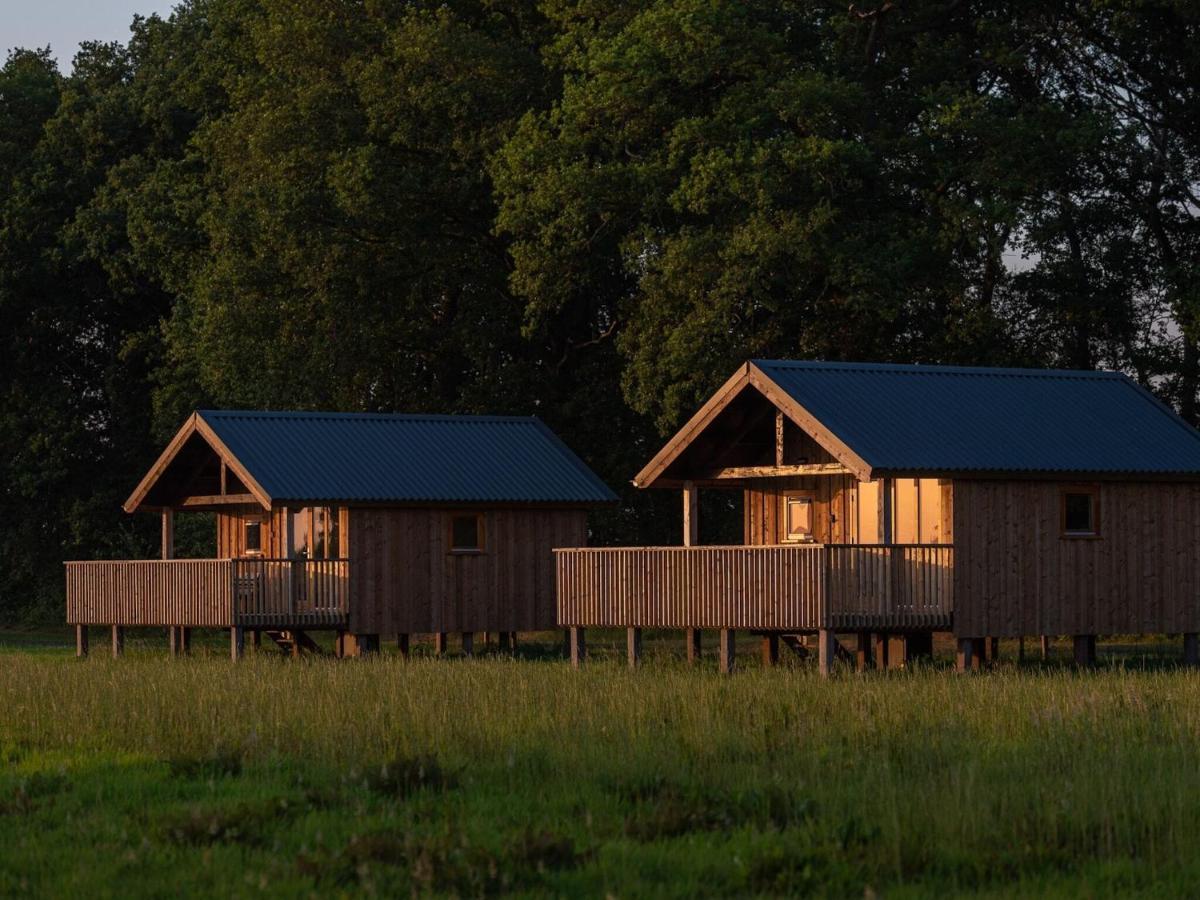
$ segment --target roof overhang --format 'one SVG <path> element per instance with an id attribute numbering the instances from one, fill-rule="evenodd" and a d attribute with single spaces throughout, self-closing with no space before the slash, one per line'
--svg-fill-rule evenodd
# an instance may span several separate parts
<path id="1" fill-rule="evenodd" d="M 125 511 L 130 514 L 143 508 L 158 509 L 162 507 L 144 505 L 147 496 L 179 454 L 190 438 L 196 435 L 203 439 L 226 466 L 239 478 L 255 501 L 268 510 L 272 507 L 272 499 L 253 476 L 235 456 L 199 414 L 193 412 L 169 443 L 123 505 Z"/>
<path id="2" fill-rule="evenodd" d="M 746 390 L 755 390 L 765 397 L 792 422 L 810 435 L 860 481 L 869 481 L 877 476 L 871 465 L 785 391 L 759 367 L 752 362 L 745 362 L 734 374 L 667 443 L 633 479 L 634 486 L 640 488 L 656 487 L 663 474 L 730 404 Z M 676 482 L 672 480 L 660 486 L 674 486 Z"/>

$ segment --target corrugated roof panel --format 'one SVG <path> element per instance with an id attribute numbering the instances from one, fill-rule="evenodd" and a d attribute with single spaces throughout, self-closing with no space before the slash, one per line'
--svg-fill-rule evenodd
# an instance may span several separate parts
<path id="1" fill-rule="evenodd" d="M 1200 473 L 1200 433 L 1133 381 L 1120 373 L 1105 372 L 754 360 L 756 366 L 876 470 L 962 472 L 977 471 L 1022 472 L 1184 474 Z"/>
<path id="2" fill-rule="evenodd" d="M 591 503 L 615 501 L 616 497 L 539 419 L 528 417 L 447 416 L 233 411 L 200 411 L 200 416 L 273 499 L 303 501 L 522 503 Z"/>

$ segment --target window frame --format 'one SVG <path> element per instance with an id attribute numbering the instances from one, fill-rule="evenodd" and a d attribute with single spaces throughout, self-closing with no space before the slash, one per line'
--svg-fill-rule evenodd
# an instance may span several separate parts
<path id="1" fill-rule="evenodd" d="M 483 511 L 457 510 L 452 510 L 447 513 L 446 519 L 447 551 L 448 555 L 481 555 L 486 552 L 487 544 L 486 521 Z M 476 547 L 455 547 L 455 520 L 473 518 L 476 524 Z"/>
<path id="2" fill-rule="evenodd" d="M 1101 489 L 1099 484 L 1071 484 L 1061 486 L 1059 493 L 1060 521 L 1060 538 L 1066 540 L 1096 540 L 1102 537 Z M 1068 530 L 1067 523 L 1067 498 L 1072 495 L 1085 495 L 1091 497 L 1091 529 L 1087 531 L 1076 531 Z"/>
<path id="3" fill-rule="evenodd" d="M 817 504 L 815 492 L 809 491 L 785 491 L 782 496 L 782 516 L 780 542 L 788 544 L 800 544 L 817 543 Z M 793 500 L 798 501 L 807 501 L 810 509 L 810 527 L 807 540 L 803 537 L 792 537 L 790 531 L 790 504 Z"/>
<path id="4" fill-rule="evenodd" d="M 264 523 L 263 516 L 248 516 L 244 518 L 242 523 L 243 531 L 243 552 L 245 556 L 264 557 L 263 527 Z M 249 535 L 251 527 L 256 527 L 258 531 L 258 546 L 254 548 L 250 547 Z"/>

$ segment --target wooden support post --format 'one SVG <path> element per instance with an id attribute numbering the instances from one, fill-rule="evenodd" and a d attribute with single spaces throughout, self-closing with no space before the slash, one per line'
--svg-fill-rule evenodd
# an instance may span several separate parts
<path id="1" fill-rule="evenodd" d="M 635 669 L 640 665 L 642 650 L 642 628 L 630 627 L 627 630 L 627 650 L 628 664 L 631 669 Z"/>
<path id="2" fill-rule="evenodd" d="M 439 632 L 434 635 L 434 643 L 435 655 L 439 657 L 444 656 L 447 651 L 447 633 Z"/>
<path id="3" fill-rule="evenodd" d="M 169 653 L 172 658 L 179 656 L 178 635 L 178 630 L 176 626 L 168 626 Z"/>
<path id="4" fill-rule="evenodd" d="M 192 629 L 186 626 L 182 626 L 178 628 L 180 652 L 185 655 L 190 654 L 191 646 L 191 635 Z"/>
<path id="5" fill-rule="evenodd" d="M 993 636 L 988 638 L 988 662 L 994 665 L 999 659 L 999 653 L 1000 641 L 998 637 Z"/>
<path id="6" fill-rule="evenodd" d="M 931 661 L 933 654 L 933 632 L 914 632 L 907 634 L 903 637 L 904 655 L 904 663 L 907 668 L 917 660 Z"/>
<path id="7" fill-rule="evenodd" d="M 869 632 L 860 630 L 857 634 L 856 661 L 856 671 L 860 672 L 865 672 L 870 667 L 872 658 L 871 649 L 871 636 Z"/>
<path id="8" fill-rule="evenodd" d="M 958 638 L 957 642 L 956 657 L 956 671 L 960 673 L 964 674 L 972 670 L 974 666 L 974 648 L 972 638 Z"/>
<path id="9" fill-rule="evenodd" d="M 361 633 L 352 635 L 354 647 L 354 656 L 361 657 L 377 654 L 379 650 L 379 637 L 378 633 Z M 299 641 L 295 641 L 295 647 L 299 648 Z"/>
<path id="10" fill-rule="evenodd" d="M 465 631 L 461 633 L 461 645 L 463 653 L 466 657 L 472 657 L 474 654 L 474 632 Z"/>
<path id="11" fill-rule="evenodd" d="M 1095 635 L 1074 635 L 1074 658 L 1076 665 L 1084 668 L 1093 666 L 1096 660 L 1095 641 Z"/>
<path id="12" fill-rule="evenodd" d="M 724 674 L 732 674 L 736 664 L 736 648 L 735 644 L 736 632 L 731 629 L 720 629 L 718 639 L 719 671 Z"/>
<path id="13" fill-rule="evenodd" d="M 1018 665 L 1025 663 L 1025 638 L 1023 635 L 1018 638 Z"/>
<path id="14" fill-rule="evenodd" d="M 161 556 L 163 560 L 169 560 L 173 559 L 175 554 L 174 545 L 174 514 L 173 510 L 168 508 L 162 511 L 161 534 Z"/>
<path id="15" fill-rule="evenodd" d="M 240 660 L 244 657 L 245 645 L 245 631 L 243 627 L 239 626 L 235 626 L 231 628 L 231 660 L 236 661 Z"/>
<path id="16" fill-rule="evenodd" d="M 692 481 L 685 481 L 683 489 L 683 546 L 689 547 L 698 545 L 698 493 L 697 489 Z"/>
<path id="17" fill-rule="evenodd" d="M 256 652 L 261 650 L 262 642 L 262 633 L 261 629 L 253 629 L 251 632 L 251 645 Z"/>
<path id="18" fill-rule="evenodd" d="M 878 670 L 886 670 L 890 664 L 890 643 L 888 635 L 880 633 L 875 636 L 875 665 Z"/>
<path id="19" fill-rule="evenodd" d="M 501 653 L 511 651 L 511 632 L 501 631 L 498 634 L 498 648 Z"/>
<path id="20" fill-rule="evenodd" d="M 1051 641 L 1049 635 L 1041 635 L 1040 641 L 1041 649 L 1041 657 L 1043 661 L 1048 660 L 1051 645 Z"/>
<path id="21" fill-rule="evenodd" d="M 88 626 L 80 624 L 75 626 L 76 638 L 76 653 L 77 657 L 82 658 L 87 657 L 89 653 L 89 637 Z"/>
<path id="22" fill-rule="evenodd" d="M 510 643 L 510 649 L 515 653 L 517 649 L 518 643 L 518 632 L 513 631 L 509 632 L 508 631 Z"/>
<path id="23" fill-rule="evenodd" d="M 122 657 L 124 650 L 124 626 L 114 625 L 112 628 L 112 653 L 114 658 Z"/>
<path id="24" fill-rule="evenodd" d="M 572 666 L 577 669 L 583 664 L 586 659 L 586 648 L 585 629 L 578 627 L 572 627 L 568 629 L 569 655 Z"/>
<path id="25" fill-rule="evenodd" d="M 893 505 L 894 479 L 888 478 L 882 478 L 880 484 L 879 495 L 880 499 L 879 508 L 880 521 L 879 526 L 880 542 L 885 545 L 893 545 L 893 532 L 894 522 Z"/>
<path id="26" fill-rule="evenodd" d="M 1191 667 L 1200 666 L 1200 634 L 1192 632 L 1183 634 L 1183 665 Z"/>
<path id="27" fill-rule="evenodd" d="M 770 668 L 776 666 L 779 660 L 779 638 L 778 634 L 768 634 L 763 636 L 762 641 L 762 662 L 764 668 Z"/>
<path id="28" fill-rule="evenodd" d="M 820 676 L 829 677 L 832 673 L 836 652 L 836 638 L 834 632 L 828 629 L 820 629 L 818 635 L 818 664 Z"/>
<path id="29" fill-rule="evenodd" d="M 410 656 L 410 635 L 407 633 L 398 633 L 396 637 L 397 648 L 401 656 L 406 659 Z"/>
<path id="30" fill-rule="evenodd" d="M 702 651 L 701 630 L 696 628 L 690 628 L 685 630 L 686 657 L 689 664 L 694 664 L 700 660 L 702 655 Z"/>

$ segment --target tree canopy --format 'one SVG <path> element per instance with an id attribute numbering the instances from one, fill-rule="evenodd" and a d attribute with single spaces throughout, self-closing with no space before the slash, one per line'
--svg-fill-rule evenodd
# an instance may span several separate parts
<path id="1" fill-rule="evenodd" d="M 1122 368 L 1196 422 L 1200 417 L 1200 10 L 1185 0 L 820 2 L 470 0 L 187 0 L 168 18 L 135 18 L 128 44 L 86 44 L 65 74 L 45 49 L 12 49 L 0 77 L 0 617 L 58 615 L 62 559 L 150 552 L 153 526 L 124 516 L 119 503 L 187 412 L 199 406 L 539 414 L 615 488 L 747 356 Z M 668 540 L 671 501 L 625 491 L 622 507 L 597 519 L 597 542 Z"/>

